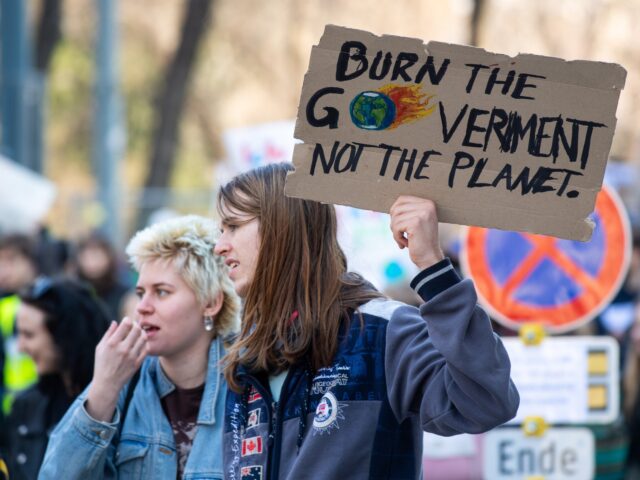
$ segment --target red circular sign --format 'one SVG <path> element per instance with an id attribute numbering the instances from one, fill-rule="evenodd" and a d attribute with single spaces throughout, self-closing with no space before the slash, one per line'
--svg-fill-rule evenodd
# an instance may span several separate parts
<path id="1" fill-rule="evenodd" d="M 631 238 L 628 216 L 620 200 L 612 190 L 603 188 L 597 197 L 593 216 L 596 226 L 590 242 L 580 242 L 533 234 L 469 227 L 465 234 L 461 259 L 463 271 L 473 279 L 481 302 L 496 320 L 508 327 L 516 329 L 526 323 L 541 323 L 551 332 L 560 333 L 573 329 L 595 317 L 614 297 L 623 281 L 630 263 Z"/>

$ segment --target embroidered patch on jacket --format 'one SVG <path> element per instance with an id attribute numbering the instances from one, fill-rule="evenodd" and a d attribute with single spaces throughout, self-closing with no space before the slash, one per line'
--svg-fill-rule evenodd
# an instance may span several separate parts
<path id="1" fill-rule="evenodd" d="M 261 409 L 260 408 L 249 411 L 247 424 L 247 428 L 251 428 L 257 426 L 260 422 L 260 413 Z"/>
<path id="2" fill-rule="evenodd" d="M 252 386 L 249 395 L 248 399 L 248 403 L 252 403 L 262 399 L 262 398 L 259 392 Z"/>
<path id="3" fill-rule="evenodd" d="M 248 466 L 241 468 L 241 480 L 262 480 L 262 474 L 263 466 Z"/>
<path id="4" fill-rule="evenodd" d="M 252 437 L 242 440 L 242 449 L 241 454 L 244 458 L 244 456 L 253 455 L 262 453 L 263 450 L 262 439 L 260 436 Z"/>
<path id="5" fill-rule="evenodd" d="M 311 393 L 315 395 L 320 394 L 324 394 L 337 386 L 346 386 L 348 382 L 351 367 L 347 365 L 336 365 L 336 366 L 320 368 L 317 374 L 314 378 L 311 390 Z"/>
<path id="6" fill-rule="evenodd" d="M 232 458 L 231 463 L 227 472 L 229 480 L 238 480 L 235 473 L 236 471 L 236 467 L 239 463 L 241 450 L 240 441 L 241 437 L 240 430 L 241 422 L 240 407 L 238 403 L 234 403 L 233 407 L 229 416 L 228 417 L 232 430 L 231 441 L 231 446 L 230 446 Z"/>
<path id="7" fill-rule="evenodd" d="M 328 392 L 324 394 L 316 408 L 315 414 L 313 422 L 314 434 L 318 433 L 322 434 L 329 431 L 334 428 L 339 428 L 339 424 L 338 420 L 344 420 L 343 409 L 345 405 L 340 405 L 335 395 L 332 392 Z"/>

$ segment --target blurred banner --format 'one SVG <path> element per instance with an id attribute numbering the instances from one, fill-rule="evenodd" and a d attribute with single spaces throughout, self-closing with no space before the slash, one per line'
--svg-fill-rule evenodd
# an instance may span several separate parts
<path id="1" fill-rule="evenodd" d="M 34 229 L 50 209 L 56 194 L 56 188 L 52 182 L 26 168 L 21 166 L 5 157 L 0 156 L 0 232 L 26 232 Z"/>
<path id="2" fill-rule="evenodd" d="M 293 134 L 295 122 L 291 120 L 282 121 L 230 129 L 223 133 L 223 141 L 226 152 L 227 162 L 223 170 L 227 170 L 230 176 L 253 168 L 272 163 L 290 162 L 293 154 L 294 142 Z"/>

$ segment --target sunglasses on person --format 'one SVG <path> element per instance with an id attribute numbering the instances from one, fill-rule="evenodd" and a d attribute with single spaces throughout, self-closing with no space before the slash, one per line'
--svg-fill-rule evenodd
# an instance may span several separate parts
<path id="1" fill-rule="evenodd" d="M 52 289 L 54 284 L 53 280 L 49 277 L 45 276 L 40 276 L 36 278 L 36 279 L 27 290 L 27 296 L 32 299 L 37 300 L 41 298 L 46 294 Z"/>

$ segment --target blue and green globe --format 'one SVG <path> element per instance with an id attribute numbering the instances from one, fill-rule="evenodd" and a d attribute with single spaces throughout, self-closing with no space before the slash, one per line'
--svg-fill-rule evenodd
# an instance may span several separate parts
<path id="1" fill-rule="evenodd" d="M 371 91 L 364 91 L 355 96 L 350 105 L 350 111 L 352 122 L 359 128 L 370 130 L 383 130 L 389 127 L 395 119 L 396 115 L 396 107 L 392 100 L 386 95 L 379 92 Z"/>

